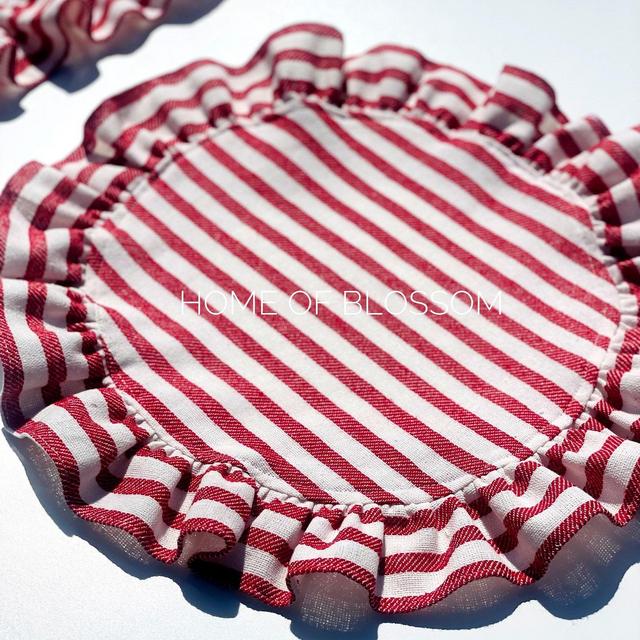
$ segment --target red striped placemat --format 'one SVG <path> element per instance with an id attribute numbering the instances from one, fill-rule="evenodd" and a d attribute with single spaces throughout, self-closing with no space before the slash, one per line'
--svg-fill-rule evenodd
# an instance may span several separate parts
<path id="1" fill-rule="evenodd" d="M 301 24 L 278 31 L 240 69 L 202 60 L 107 100 L 88 120 L 83 145 L 56 166 L 28 165 L 19 171 L 3 192 L 1 217 L 3 414 L 9 428 L 39 444 L 56 464 L 67 504 L 82 518 L 129 532 L 150 555 L 165 562 L 216 561 L 238 572 L 240 589 L 276 606 L 291 603 L 296 576 L 328 572 L 345 574 L 368 590 L 373 608 L 391 613 L 428 606 L 470 581 L 496 575 L 524 585 L 540 577 L 561 546 L 596 513 L 622 525 L 632 517 L 639 501 L 638 294 L 637 246 L 640 133 L 634 129 L 612 136 L 596 117 L 567 122 L 546 82 L 529 72 L 506 66 L 493 86 L 400 46 L 382 46 L 345 59 L 340 34 L 326 25 Z"/>

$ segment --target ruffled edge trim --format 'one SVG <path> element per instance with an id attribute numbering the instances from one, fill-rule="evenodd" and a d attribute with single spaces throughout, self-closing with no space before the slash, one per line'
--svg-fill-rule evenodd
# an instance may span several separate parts
<path id="1" fill-rule="evenodd" d="M 373 609 L 390 613 L 414 610 L 431 605 L 468 582 L 497 575 L 522 585 L 540 578 L 555 554 L 590 518 L 601 513 L 619 526 L 629 521 L 640 504 L 640 412 L 633 393 L 640 334 L 635 320 L 640 287 L 634 238 L 639 177 L 640 139 L 637 130 L 624 134 L 622 143 L 589 118 L 572 125 L 560 114 L 546 82 L 509 66 L 492 88 L 459 71 L 427 61 L 419 53 L 396 46 L 378 47 L 360 56 L 342 59 L 340 33 L 323 25 L 295 25 L 272 35 L 247 65 L 235 69 L 204 60 L 137 87 L 105 102 L 88 121 L 83 146 L 53 168 L 30 163 L 11 180 L 0 201 L 1 327 L 0 359 L 6 375 L 0 403 L 9 428 L 37 443 L 56 465 L 67 505 L 83 519 L 129 532 L 152 557 L 167 563 L 213 561 L 239 572 L 239 589 L 270 604 L 287 605 L 294 599 L 294 579 L 311 573 L 340 573 L 366 588 Z M 360 505 L 314 504 L 262 487 L 234 462 L 199 462 L 157 435 L 128 395 L 115 387 L 110 376 L 111 357 L 98 328 L 99 309 L 82 291 L 86 230 L 100 222 L 137 182 L 155 171 L 174 146 L 194 140 L 211 128 L 267 116 L 286 101 L 300 96 L 354 110 L 381 109 L 434 124 L 452 134 L 489 136 L 586 202 L 590 208 L 604 260 L 621 294 L 633 309 L 619 329 L 589 405 L 575 427 L 562 432 L 534 456 L 504 468 L 456 494 L 427 505 Z M 133 123 L 129 106 L 144 97 L 149 110 Z M 607 155 L 619 165 L 622 157 L 627 172 L 612 171 Z M 470 92 L 462 100 L 454 79 Z M 166 101 L 173 91 L 189 97 Z M 617 212 L 619 224 L 612 224 L 611 207 Z M 42 360 L 22 355 L 42 352 Z"/>
<path id="2" fill-rule="evenodd" d="M 124 24 L 134 19 L 141 19 L 151 23 L 160 20 L 168 10 L 169 0 L 156 0 L 149 2 L 130 0 L 131 6 L 113 11 L 112 7 L 100 14 L 92 2 L 81 0 L 63 0 L 56 3 L 55 12 L 51 12 L 51 3 L 39 1 L 25 5 L 16 4 L 0 8 L 0 88 L 13 87 L 19 89 L 29 89 L 41 83 L 65 62 L 81 33 L 94 45 L 109 41 L 120 32 Z"/>

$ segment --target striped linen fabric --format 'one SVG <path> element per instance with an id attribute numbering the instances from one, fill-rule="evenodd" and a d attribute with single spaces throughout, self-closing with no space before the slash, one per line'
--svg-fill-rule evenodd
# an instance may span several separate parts
<path id="1" fill-rule="evenodd" d="M 428 606 L 472 580 L 498 575 L 522 585 L 541 577 L 555 553 L 594 515 L 603 514 L 619 526 L 630 520 L 640 501 L 640 360 L 638 355 L 640 130 L 611 135 L 596 117 L 567 122 L 545 81 L 519 68 L 505 67 L 494 86 L 400 46 L 382 46 L 345 59 L 340 34 L 326 25 L 302 24 L 278 31 L 239 69 L 204 60 L 136 87 L 103 103 L 87 122 L 82 146 L 57 165 L 29 164 L 18 172 L 3 192 L 0 226 L 3 415 L 8 429 L 39 444 L 56 466 L 68 506 L 84 519 L 126 531 L 153 557 L 168 563 L 215 563 L 236 575 L 241 589 L 275 606 L 291 603 L 298 575 L 337 572 L 363 585 L 375 610 L 394 613 Z"/>
<path id="2" fill-rule="evenodd" d="M 30 88 L 40 83 L 65 61 L 75 43 L 88 39 L 95 43 L 102 43 L 112 38 L 125 20 L 136 18 L 140 20 L 155 21 L 162 17 L 168 8 L 169 0 L 0 0 L 0 95 L 10 88 Z"/>

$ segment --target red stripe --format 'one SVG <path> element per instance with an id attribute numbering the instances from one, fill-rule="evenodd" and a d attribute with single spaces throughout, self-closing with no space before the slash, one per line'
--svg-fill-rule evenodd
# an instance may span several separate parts
<path id="1" fill-rule="evenodd" d="M 48 195 L 40 202 L 33 215 L 29 229 L 30 254 L 28 265 L 25 271 L 25 280 L 41 280 L 44 276 L 48 260 L 47 236 L 45 232 L 48 228 L 59 205 L 68 200 L 75 188 L 73 182 L 63 176 Z"/>
<path id="2" fill-rule="evenodd" d="M 48 380 L 42 388 L 42 396 L 45 406 L 54 402 L 61 398 L 61 383 L 65 381 L 67 374 L 66 362 L 60 341 L 56 333 L 48 328 L 43 319 L 48 289 L 47 285 L 36 281 L 27 281 L 28 291 L 25 312 L 27 324 L 40 341 L 44 355 L 45 363 L 48 373 Z M 63 295 L 62 290 L 57 295 Z"/>
<path id="3" fill-rule="evenodd" d="M 623 440 L 616 436 L 612 435 L 607 438 L 602 447 L 590 455 L 586 462 L 584 471 L 587 481 L 584 490 L 596 499 L 598 499 L 602 493 L 605 477 L 606 468 L 609 460 L 616 450 L 623 444 Z"/>
<path id="4" fill-rule="evenodd" d="M 414 84 L 411 73 L 398 68 L 391 67 L 387 67 L 373 71 L 363 68 L 350 68 L 344 71 L 343 76 L 346 82 L 350 80 L 356 80 L 363 83 L 375 85 L 388 78 L 394 79 L 404 83 L 409 89 Z M 349 94 L 347 100 L 353 98 L 357 101 L 359 94 Z M 366 63 L 366 57 L 361 61 Z"/>
<path id="5" fill-rule="evenodd" d="M 27 186 L 39 173 L 43 166 L 36 162 L 32 162 L 26 165 L 11 178 L 0 195 L 0 273 L 6 274 L 8 266 L 6 262 L 6 245 L 9 235 L 11 221 L 13 217 L 12 210 L 16 203 L 22 192 Z"/>
<path id="6" fill-rule="evenodd" d="M 455 95 L 457 97 L 472 110 L 476 108 L 476 103 L 470 98 L 466 92 L 456 85 L 440 78 L 430 78 L 426 81 L 426 85 L 432 87 L 435 91 L 437 96 L 448 93 Z"/>
<path id="7" fill-rule="evenodd" d="M 331 548 L 332 546 L 341 542 L 349 542 L 356 543 L 369 549 L 380 555 L 382 552 L 382 539 L 365 533 L 354 527 L 345 527 L 340 529 L 337 535 L 332 540 L 326 541 L 309 531 L 305 532 L 299 544 L 302 546 L 306 546 L 319 551 L 323 551 Z"/>
<path id="8" fill-rule="evenodd" d="M 435 119 L 442 122 L 444 125 L 452 129 L 456 129 L 460 127 L 460 120 L 454 113 L 445 107 L 441 107 L 433 108 L 425 99 L 418 99 L 415 104 L 415 108 L 423 111 L 431 116 Z"/>
<path id="9" fill-rule="evenodd" d="M 285 567 L 288 563 L 291 557 L 293 550 L 287 541 L 276 533 L 262 529 L 257 526 L 253 526 L 248 529 L 248 533 L 246 537 L 246 546 L 259 550 L 268 554 L 275 558 Z"/>
<path id="10" fill-rule="evenodd" d="M 365 588 L 370 594 L 374 593 L 376 584 L 376 577 L 367 569 L 353 561 L 340 558 L 314 558 L 305 560 L 294 560 L 289 565 L 288 575 L 290 578 L 307 574 L 320 573 L 339 573 L 351 579 Z"/>
<path id="11" fill-rule="evenodd" d="M 499 91 L 494 90 L 491 94 L 489 99 L 488 104 L 494 104 L 499 106 L 513 114 L 520 120 L 529 122 L 533 130 L 539 135 L 541 134 L 539 127 L 543 114 L 528 104 L 520 100 L 514 96 L 505 94 Z M 491 126 L 491 123 L 479 122 L 480 126 Z M 526 139 L 521 142 L 527 142 Z"/>
<path id="12" fill-rule="evenodd" d="M 239 586 L 240 591 L 266 602 L 272 606 L 287 606 L 291 604 L 293 600 L 293 594 L 288 591 L 284 591 L 276 587 L 266 580 L 256 575 L 248 573 L 242 573 Z"/>
<path id="13" fill-rule="evenodd" d="M 613 138 L 608 138 L 603 141 L 599 147 L 599 149 L 608 154 L 610 157 L 628 177 L 633 177 L 638 169 L 638 163 L 632 155 L 619 143 Z"/>
<path id="14" fill-rule="evenodd" d="M 1 398 L 2 416 L 9 427 L 13 428 L 24 423 L 26 417 L 23 413 L 20 403 L 20 395 L 23 388 L 25 379 L 23 365 L 13 332 L 10 327 L 7 315 L 6 289 L 5 280 L 0 277 L 0 334 L 2 338 L 0 342 L 0 359 L 3 371 L 3 386 Z"/>
<path id="15" fill-rule="evenodd" d="M 523 69 L 510 65 L 505 65 L 503 68 L 503 73 L 517 77 L 531 84 L 546 93 L 553 104 L 555 104 L 555 93 L 553 89 L 545 80 L 533 73 Z"/>

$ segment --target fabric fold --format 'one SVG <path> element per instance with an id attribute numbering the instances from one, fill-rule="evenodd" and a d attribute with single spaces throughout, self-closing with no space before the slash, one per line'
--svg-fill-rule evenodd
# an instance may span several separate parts
<path id="1" fill-rule="evenodd" d="M 121 31 L 124 23 L 130 23 L 137 19 L 150 22 L 160 19 L 168 9 L 168 0 L 141 1 L 137 0 L 109 0 L 102 2 L 75 0 L 40 0 L 30 1 L 20 0 L 16 2 L 0 2 L 0 92 L 9 88 L 27 89 L 35 86 L 43 81 L 66 60 L 75 46 L 88 40 L 94 44 L 105 42 L 111 39 Z"/>

